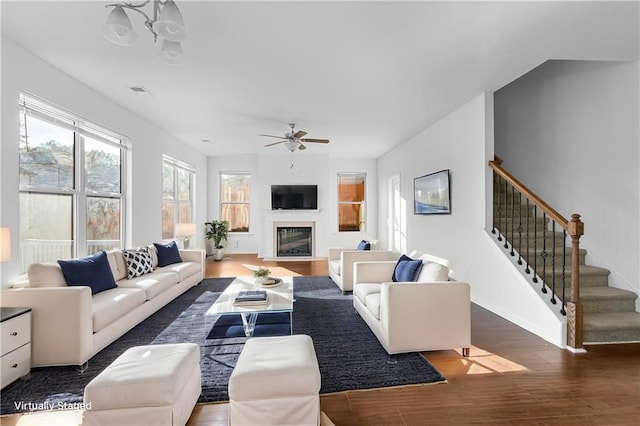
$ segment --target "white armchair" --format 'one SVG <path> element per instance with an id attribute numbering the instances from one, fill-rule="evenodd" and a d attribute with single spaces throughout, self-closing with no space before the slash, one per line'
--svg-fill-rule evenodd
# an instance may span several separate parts
<path id="1" fill-rule="evenodd" d="M 355 309 L 367 324 L 389 354 L 461 348 L 464 356 L 468 356 L 469 348 L 471 344 L 470 299 L 470 286 L 466 283 L 455 281 L 447 281 L 448 267 L 445 260 L 427 255 L 422 255 L 423 267 L 417 282 L 392 282 L 392 275 L 397 261 L 380 261 L 358 262 L 354 264 L 354 280 L 353 301 Z"/>
<path id="2" fill-rule="evenodd" d="M 353 290 L 353 266 L 355 262 L 365 261 L 390 260 L 396 259 L 398 255 L 388 250 L 360 250 L 340 248 L 333 247 L 328 249 L 328 269 L 329 275 L 343 292 L 349 292 Z"/>

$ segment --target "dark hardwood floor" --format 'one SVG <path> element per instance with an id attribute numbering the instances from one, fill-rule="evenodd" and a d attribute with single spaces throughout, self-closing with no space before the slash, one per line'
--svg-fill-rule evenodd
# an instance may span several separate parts
<path id="1" fill-rule="evenodd" d="M 428 352 L 423 355 L 447 378 L 448 384 L 348 392 L 321 396 L 321 409 L 337 425 L 421 425 L 444 424 L 531 425 L 640 425 L 640 344 L 588 346 L 585 354 L 575 354 L 558 348 L 505 320 L 473 304 L 472 309 L 472 345 L 470 358 L 463 358 L 458 350 Z M 327 261 L 262 262 L 253 255 L 235 255 L 218 262 L 208 261 L 206 272 L 207 277 L 249 275 L 243 264 L 268 266 L 274 275 L 327 275 Z M 79 412 L 3 416 L 1 423 L 9 425 L 54 424 L 77 424 L 82 419 Z M 197 405 L 189 421 L 189 425 L 227 425 L 227 403 Z"/>

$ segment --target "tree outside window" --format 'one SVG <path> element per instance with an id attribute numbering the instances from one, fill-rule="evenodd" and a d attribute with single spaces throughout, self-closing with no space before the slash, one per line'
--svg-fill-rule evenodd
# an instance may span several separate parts
<path id="1" fill-rule="evenodd" d="M 225 220 L 229 222 L 230 226 L 230 232 L 249 232 L 250 190 L 250 174 L 245 172 L 224 172 L 220 174 L 221 220 Z"/>
<path id="2" fill-rule="evenodd" d="M 338 224 L 339 232 L 352 232 L 350 231 L 364 232 L 366 228 L 365 189 L 366 173 L 338 173 Z"/>

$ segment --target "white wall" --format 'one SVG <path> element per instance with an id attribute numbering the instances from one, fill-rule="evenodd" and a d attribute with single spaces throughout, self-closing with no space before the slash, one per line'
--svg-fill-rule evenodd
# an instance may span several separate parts
<path id="1" fill-rule="evenodd" d="M 495 93 L 496 139 L 496 152 L 504 161 L 504 167 L 567 218 L 573 213 L 580 213 L 585 226 L 585 233 L 580 245 L 588 251 L 586 263 L 611 269 L 610 285 L 640 293 L 640 184 L 640 148 L 639 63 L 586 62 L 582 61 L 549 61 Z"/>
<path id="2" fill-rule="evenodd" d="M 563 345 L 565 330 L 560 314 L 538 295 L 532 285 L 525 280 L 486 231 L 487 213 L 486 205 L 491 203 L 490 169 L 486 164 L 493 155 L 493 107 L 491 95 L 481 95 L 378 159 L 379 217 L 387 217 L 388 177 L 398 173 L 401 177 L 401 193 L 406 205 L 407 249 L 430 253 L 450 260 L 453 278 L 470 283 L 472 301 L 514 322 L 559 346 Z M 413 178 L 443 169 L 450 169 L 452 215 L 413 215 Z M 378 234 L 386 241 L 388 237 L 387 222 L 380 220 Z"/>
<path id="3" fill-rule="evenodd" d="M 275 217 L 279 221 L 316 221 L 316 257 L 323 257 L 327 255 L 327 248 L 333 246 L 355 247 L 359 241 L 365 238 L 376 239 L 377 221 L 376 160 L 357 160 L 335 159 L 323 154 L 314 154 L 311 148 L 304 152 L 294 152 L 292 168 L 292 155 L 284 149 L 273 148 L 268 152 L 258 155 L 226 156 L 208 158 L 208 220 L 219 219 L 219 172 L 249 172 L 251 176 L 251 186 L 250 233 L 231 233 L 227 249 L 228 253 L 257 253 L 262 257 L 272 257 L 272 232 L 271 221 Z M 338 233 L 337 228 L 337 172 L 367 172 L 366 199 L 369 207 L 367 211 L 368 232 L 358 232 Z M 271 212 L 270 188 L 271 184 L 318 184 L 318 211 L 311 212 L 289 211 Z"/>
<path id="4" fill-rule="evenodd" d="M 131 225 L 128 229 L 127 246 L 135 246 L 161 240 L 162 172 L 162 154 L 167 154 L 196 166 L 197 187 L 195 219 L 198 224 L 204 223 L 206 216 L 206 196 L 207 170 L 206 157 L 187 145 L 177 140 L 85 85 L 28 52 L 6 38 L 2 38 L 2 92 L 1 96 L 2 138 L 0 147 L 1 189 L 0 224 L 12 228 L 12 262 L 2 264 L 2 286 L 7 286 L 19 272 L 18 158 L 19 122 L 18 99 L 20 91 L 25 91 L 122 134 L 129 138 L 132 146 L 130 167 L 132 171 L 128 204 Z M 194 243 L 199 246 L 204 246 L 202 231 Z"/>

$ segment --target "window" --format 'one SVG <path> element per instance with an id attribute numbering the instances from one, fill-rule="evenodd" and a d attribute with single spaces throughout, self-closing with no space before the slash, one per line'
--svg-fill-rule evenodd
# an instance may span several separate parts
<path id="1" fill-rule="evenodd" d="M 250 174 L 242 172 L 221 172 L 220 178 L 221 220 L 227 220 L 230 225 L 230 232 L 249 232 L 250 182 Z"/>
<path id="2" fill-rule="evenodd" d="M 91 254 L 100 251 L 124 247 L 125 224 L 123 219 L 125 215 L 125 179 L 124 172 L 128 143 L 124 137 L 29 95 L 20 94 L 19 168 L 19 195 L 21 263 L 23 272 L 33 262 L 48 262 Z"/>
<path id="3" fill-rule="evenodd" d="M 365 189 L 366 173 L 338 173 L 338 224 L 339 232 L 359 231 L 364 233 L 366 221 L 365 196 Z"/>
<path id="4" fill-rule="evenodd" d="M 175 235 L 175 224 L 180 223 L 193 223 L 195 208 L 194 204 L 195 182 L 195 167 L 188 164 L 167 156 L 163 156 L 163 178 L 162 239 L 173 239 Z"/>

